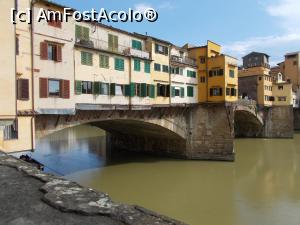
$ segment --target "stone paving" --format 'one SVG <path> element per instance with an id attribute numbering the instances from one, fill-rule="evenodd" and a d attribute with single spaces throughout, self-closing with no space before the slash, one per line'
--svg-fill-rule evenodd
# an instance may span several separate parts
<path id="1" fill-rule="evenodd" d="M 49 174 L 44 173 L 29 164 L 11 156 L 4 155 L 0 155 L 0 225 L 78 225 L 146 225 L 184 225 L 184 223 L 172 219 L 135 205 L 129 205 L 113 202 L 109 196 L 105 193 L 96 191 L 90 188 L 84 187 L 74 182 Z"/>

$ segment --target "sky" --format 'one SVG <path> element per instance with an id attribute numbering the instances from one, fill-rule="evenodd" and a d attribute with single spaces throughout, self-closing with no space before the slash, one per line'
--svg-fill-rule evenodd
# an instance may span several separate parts
<path id="1" fill-rule="evenodd" d="M 162 39 L 167 40 L 178 46 L 183 46 L 186 42 L 195 45 L 205 45 L 207 40 L 211 40 L 223 46 L 223 52 L 239 59 L 245 55 L 253 51 L 265 52 L 271 56 L 270 61 L 271 65 L 275 65 L 283 60 L 286 53 L 291 52 L 300 51 L 300 0 L 172 0 L 75 0 L 52 0 L 58 3 L 75 8 L 80 11 L 87 10 L 94 8 L 99 11 L 102 7 L 108 10 L 127 10 L 130 8 L 140 10 L 150 7 L 155 9 L 158 13 L 159 17 L 155 23 L 145 22 L 140 23 L 136 22 L 118 23 L 110 22 L 109 25 L 132 32 L 136 32 L 153 36 Z"/>

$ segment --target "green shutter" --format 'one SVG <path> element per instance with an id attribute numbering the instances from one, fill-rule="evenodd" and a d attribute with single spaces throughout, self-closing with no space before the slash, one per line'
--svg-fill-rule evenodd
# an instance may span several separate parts
<path id="1" fill-rule="evenodd" d="M 155 98 L 155 85 L 152 85 L 151 83 L 150 88 L 150 98 Z"/>
<path id="2" fill-rule="evenodd" d="M 75 37 L 81 40 L 85 40 L 88 41 L 89 39 L 89 28 L 77 25 L 75 27 Z"/>
<path id="3" fill-rule="evenodd" d="M 115 96 L 115 88 L 116 84 L 115 83 L 111 83 L 110 86 L 110 94 L 111 96 Z"/>
<path id="4" fill-rule="evenodd" d="M 109 68 L 109 57 L 105 55 L 99 55 L 99 64 L 100 68 Z"/>
<path id="5" fill-rule="evenodd" d="M 193 91 L 194 93 L 193 89 L 195 89 L 191 86 L 188 86 L 187 89 L 187 96 L 189 97 L 193 97 L 194 95 L 194 94 Z"/>
<path id="6" fill-rule="evenodd" d="M 141 86 L 141 97 L 147 97 L 147 84 L 146 83 L 142 83 Z"/>
<path id="7" fill-rule="evenodd" d="M 113 51 L 113 35 L 109 34 L 108 35 L 108 44 L 109 50 Z"/>
<path id="8" fill-rule="evenodd" d="M 100 93 L 100 84 L 102 83 L 98 82 L 94 82 L 93 89 L 93 94 L 95 95 L 99 95 Z"/>
<path id="9" fill-rule="evenodd" d="M 132 47 L 133 49 L 142 50 L 142 43 L 141 42 L 136 40 L 132 40 Z"/>
<path id="10" fill-rule="evenodd" d="M 131 97 L 135 96 L 136 90 L 136 84 L 135 83 L 131 83 L 130 86 L 130 95 Z"/>
<path id="11" fill-rule="evenodd" d="M 128 84 L 129 85 L 125 85 L 125 96 L 129 97 L 130 95 L 130 85 Z"/>
<path id="12" fill-rule="evenodd" d="M 174 97 L 175 97 L 175 87 L 171 87 L 171 96 Z"/>
<path id="13" fill-rule="evenodd" d="M 124 71 L 124 59 L 116 58 L 115 59 L 115 70 Z"/>
<path id="14" fill-rule="evenodd" d="M 144 64 L 144 72 L 146 73 L 150 73 L 150 63 L 145 61 Z"/>
<path id="15" fill-rule="evenodd" d="M 89 28 L 84 27 L 83 30 L 83 39 L 85 40 L 89 40 Z"/>
<path id="16" fill-rule="evenodd" d="M 81 27 L 78 25 L 76 25 L 75 28 L 75 36 L 76 38 L 80 38 L 81 36 Z"/>
<path id="17" fill-rule="evenodd" d="M 87 65 L 92 66 L 93 64 L 93 54 L 88 52 L 81 52 L 81 64 L 83 65 Z"/>
<path id="18" fill-rule="evenodd" d="M 185 96 L 185 92 L 184 94 L 185 90 L 184 92 L 184 87 L 181 87 L 180 90 L 180 94 L 181 98 L 184 98 Z"/>
<path id="19" fill-rule="evenodd" d="M 75 81 L 75 94 L 78 95 L 82 94 L 82 81 Z"/>
<path id="20" fill-rule="evenodd" d="M 137 59 L 134 59 L 134 71 L 140 71 L 141 68 L 140 67 L 141 61 Z"/>

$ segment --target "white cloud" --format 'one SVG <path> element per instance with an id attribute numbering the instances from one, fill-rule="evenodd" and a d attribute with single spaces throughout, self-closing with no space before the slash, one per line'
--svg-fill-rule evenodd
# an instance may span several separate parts
<path id="1" fill-rule="evenodd" d="M 294 48 L 299 48 L 300 44 L 300 0 L 276 0 L 278 1 L 273 1 L 269 4 L 264 6 L 265 11 L 271 16 L 274 17 L 274 21 L 278 24 L 278 28 L 283 28 L 284 32 L 280 35 L 274 35 L 259 37 L 255 37 L 249 38 L 245 40 L 239 41 L 234 42 L 224 46 L 224 50 L 230 54 L 237 57 L 241 57 L 248 53 L 252 51 L 263 51 L 271 55 L 274 61 L 272 62 L 279 62 L 283 57 L 286 51 L 296 51 L 300 50 Z"/>
<path id="2" fill-rule="evenodd" d="M 300 1 L 298 0 L 280 0 L 276 2 L 276 1 L 271 4 L 266 6 L 266 10 L 270 16 L 277 17 L 280 19 L 279 24 L 285 29 L 289 32 L 299 32 L 300 34 Z"/>
<path id="3" fill-rule="evenodd" d="M 136 11 L 143 12 L 147 9 L 149 8 L 153 8 L 150 4 L 146 3 L 139 3 L 135 5 L 134 8 Z"/>

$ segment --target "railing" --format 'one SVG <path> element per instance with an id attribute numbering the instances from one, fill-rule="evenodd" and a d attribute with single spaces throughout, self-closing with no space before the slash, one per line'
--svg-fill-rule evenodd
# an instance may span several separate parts
<path id="1" fill-rule="evenodd" d="M 193 66 L 196 66 L 196 61 L 193 59 L 186 57 L 180 57 L 175 55 L 171 55 L 171 61 L 174 62 L 181 63 Z"/>
<path id="2" fill-rule="evenodd" d="M 110 46 L 108 42 L 102 40 L 91 38 L 87 41 L 88 40 L 83 40 L 77 39 L 75 43 L 84 47 L 94 48 L 95 49 L 107 51 L 124 55 L 129 56 L 133 56 L 141 58 L 150 59 L 150 55 L 149 52 L 141 50 L 131 48 L 130 46 L 126 46 L 118 44 L 117 46 Z"/>

